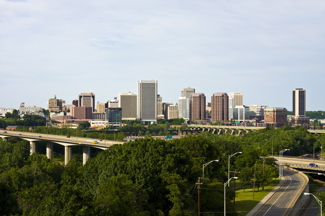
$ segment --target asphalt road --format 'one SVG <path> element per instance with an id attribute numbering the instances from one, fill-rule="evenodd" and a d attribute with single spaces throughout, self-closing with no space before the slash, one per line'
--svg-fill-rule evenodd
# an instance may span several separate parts
<path id="1" fill-rule="evenodd" d="M 254 216 L 285 216 L 289 215 L 294 205 L 296 200 L 302 192 L 301 190 L 306 180 L 300 175 L 293 171 L 288 170 L 284 169 L 284 176 L 285 180 L 281 187 L 271 196 L 269 200 L 267 200 L 257 213 L 254 214 Z"/>
<path id="2" fill-rule="evenodd" d="M 57 135 L 48 134 L 34 133 L 28 132 L 10 131 L 0 130 L 0 135 L 7 136 L 12 136 L 19 137 L 23 139 L 28 139 L 36 141 L 46 140 L 48 141 L 52 141 L 58 143 L 58 142 L 67 143 L 73 145 L 85 145 L 97 147 L 109 147 L 115 144 L 123 144 L 124 142 L 108 140 L 100 140 L 91 138 L 87 138 L 75 137 L 71 136 L 68 138 L 67 136 Z"/>

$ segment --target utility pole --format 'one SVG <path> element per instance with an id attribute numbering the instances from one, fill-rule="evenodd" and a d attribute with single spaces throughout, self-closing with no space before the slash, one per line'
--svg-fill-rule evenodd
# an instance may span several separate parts
<path id="1" fill-rule="evenodd" d="M 256 167 L 257 163 L 255 163 L 254 167 L 255 165 L 254 174 L 254 178 L 253 191 L 253 200 L 254 198 L 255 185 L 256 179 Z"/>
<path id="2" fill-rule="evenodd" d="M 199 187 L 197 188 L 198 190 L 198 216 L 200 216 L 200 193 L 201 185 L 202 185 L 200 177 L 198 177 L 198 182 L 195 184 Z"/>
<path id="3" fill-rule="evenodd" d="M 236 174 L 241 172 L 239 171 L 235 171 L 237 170 L 233 171 L 230 171 L 234 173 L 234 176 L 232 177 L 236 177 Z M 236 186 L 236 181 L 234 181 L 233 187 L 234 185 L 233 189 L 235 192 Z M 235 198 L 236 196 L 234 196 L 234 207 L 235 205 Z M 236 195 L 236 193 L 234 194 Z"/>

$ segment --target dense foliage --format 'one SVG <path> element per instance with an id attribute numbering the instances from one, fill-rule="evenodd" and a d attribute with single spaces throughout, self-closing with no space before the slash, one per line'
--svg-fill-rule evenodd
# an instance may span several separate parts
<path id="1" fill-rule="evenodd" d="M 262 158 L 272 154 L 277 155 L 283 148 L 291 148 L 286 154 L 295 155 L 308 154 L 312 152 L 314 147 L 318 153 L 321 146 L 325 144 L 325 136 L 311 134 L 304 128 L 284 127 L 280 129 L 269 128 L 249 133 L 244 136 L 219 135 L 211 134 L 206 132 L 199 135 L 188 136 L 178 139 L 169 141 L 147 138 L 138 140 L 120 145 L 115 145 L 91 158 L 86 165 L 82 167 L 81 156 L 74 157 L 67 166 L 38 154 L 29 156 L 29 142 L 10 138 L 5 142 L 0 140 L 0 207 L 2 215 L 129 215 L 197 215 L 198 188 L 196 183 L 202 175 L 202 165 L 217 158 L 219 162 L 212 163 L 204 169 L 204 177 L 201 187 L 201 211 L 206 215 L 218 215 L 223 213 L 223 183 L 227 181 L 228 156 L 236 152 L 243 152 L 231 158 L 231 171 L 240 171 L 238 175 L 240 181 L 236 187 L 251 188 L 254 180 L 258 190 L 269 184 L 271 179 L 277 176 L 277 170 L 274 166 L 274 158 Z M 237 215 L 234 207 L 231 201 L 235 195 L 232 189 L 227 188 L 227 215 Z M 47 129 L 49 133 L 55 133 L 56 129 L 41 127 L 39 130 Z M 66 136 L 72 131 L 66 129 Z"/>

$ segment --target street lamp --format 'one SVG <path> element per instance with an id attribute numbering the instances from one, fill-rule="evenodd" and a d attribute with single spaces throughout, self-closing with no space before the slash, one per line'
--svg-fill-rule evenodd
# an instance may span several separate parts
<path id="1" fill-rule="evenodd" d="M 233 154 L 228 156 L 228 180 L 230 177 L 230 158 L 236 155 L 237 154 L 242 154 L 242 152 L 237 152 Z"/>
<path id="2" fill-rule="evenodd" d="M 283 175 L 283 171 L 282 162 L 280 162 L 279 169 L 279 177 L 281 178 Z M 283 154 L 285 151 L 289 151 L 291 149 L 284 149 L 279 152 L 279 157 L 283 157 Z"/>
<path id="3" fill-rule="evenodd" d="M 218 160 L 211 160 L 213 161 L 209 161 L 208 163 L 203 164 L 202 178 L 203 180 L 204 178 L 204 168 L 211 163 L 215 161 L 216 162 L 218 162 Z"/>
<path id="4" fill-rule="evenodd" d="M 314 194 L 305 192 L 304 195 L 312 195 L 316 200 L 320 206 L 320 215 L 322 216 L 322 201 L 315 196 Z"/>
<path id="5" fill-rule="evenodd" d="M 228 183 L 232 180 L 230 179 L 238 179 L 238 177 L 230 177 L 232 178 L 228 179 L 228 181 L 224 183 L 224 216 L 226 216 L 226 186 L 230 184 Z"/>

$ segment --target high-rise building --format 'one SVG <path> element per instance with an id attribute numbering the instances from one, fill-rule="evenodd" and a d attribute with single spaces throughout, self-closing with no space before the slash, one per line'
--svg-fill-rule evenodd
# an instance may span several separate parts
<path id="1" fill-rule="evenodd" d="M 190 95 L 190 115 L 189 117 L 190 121 L 203 120 L 205 120 L 206 116 L 206 98 L 204 94 L 202 93 L 194 93 Z"/>
<path id="2" fill-rule="evenodd" d="M 120 108 L 108 108 L 107 111 L 107 116 L 108 122 L 110 126 L 121 126 L 122 118 L 122 109 Z"/>
<path id="3" fill-rule="evenodd" d="M 107 106 L 109 106 L 106 108 L 118 108 L 119 106 L 119 100 L 118 102 L 117 97 L 115 97 L 114 100 L 110 100 L 107 102 Z"/>
<path id="4" fill-rule="evenodd" d="M 191 94 L 195 93 L 195 90 L 196 89 L 188 87 L 190 88 L 186 88 L 182 89 L 181 93 L 181 97 L 178 98 L 179 110 L 179 118 L 182 118 L 186 120 L 189 120 L 190 106 L 190 99 L 189 99 Z"/>
<path id="5" fill-rule="evenodd" d="M 78 107 L 82 107 L 83 106 L 87 107 L 91 107 L 93 112 L 95 109 L 95 94 L 93 93 L 81 93 L 80 95 L 79 93 L 78 102 Z"/>
<path id="6" fill-rule="evenodd" d="M 120 93 L 119 96 L 119 107 L 122 108 L 122 120 L 136 120 L 137 118 L 137 94 L 133 93 Z"/>
<path id="7" fill-rule="evenodd" d="M 65 101 L 61 99 L 57 99 L 56 96 L 54 98 L 50 98 L 48 101 L 48 110 L 51 112 L 61 112 L 63 107 L 63 105 L 65 102 Z"/>
<path id="8" fill-rule="evenodd" d="M 288 109 L 280 107 L 282 108 L 268 108 L 264 110 L 264 122 L 265 126 L 272 126 L 279 127 L 283 126 L 287 124 L 287 110 Z"/>
<path id="9" fill-rule="evenodd" d="M 138 83 L 138 102 L 137 104 L 138 108 L 137 112 L 138 112 L 137 118 L 142 122 L 145 123 L 149 123 L 156 122 L 157 120 L 157 97 L 158 81 L 154 80 L 140 80 Z"/>
<path id="10" fill-rule="evenodd" d="M 167 109 L 168 110 L 167 114 L 167 118 L 170 119 L 174 119 L 178 118 L 178 107 L 177 103 L 176 105 L 172 104 L 174 105 L 169 105 Z"/>
<path id="11" fill-rule="evenodd" d="M 228 114 L 229 107 L 228 106 L 229 99 L 227 93 L 214 93 L 211 98 L 211 122 L 214 123 L 218 121 L 219 122 L 228 122 L 229 117 Z"/>
<path id="12" fill-rule="evenodd" d="M 105 113 L 105 103 L 98 103 L 100 102 L 97 103 L 96 112 L 99 113 Z"/>
<path id="13" fill-rule="evenodd" d="M 293 116 L 292 121 L 293 125 L 299 125 L 308 127 L 308 126 L 310 123 L 310 121 L 308 117 L 306 117 L 306 91 L 302 88 L 295 88 L 297 89 L 293 90 Z"/>
<path id="14" fill-rule="evenodd" d="M 90 107 L 83 106 L 81 107 L 71 106 L 71 116 L 76 119 L 92 119 L 92 108 Z"/>
<path id="15" fill-rule="evenodd" d="M 229 101 L 228 106 L 229 104 L 229 120 L 233 120 L 235 119 L 234 116 L 234 108 L 237 106 L 242 106 L 243 104 L 243 94 L 240 92 L 230 92 L 232 93 L 228 93 Z"/>
<path id="16" fill-rule="evenodd" d="M 191 94 L 195 93 L 195 89 L 193 88 L 189 88 L 191 87 L 182 89 L 181 94 L 182 98 L 183 97 L 189 98 Z"/>
<path id="17" fill-rule="evenodd" d="M 301 88 L 295 88 L 297 89 L 293 90 L 293 115 L 296 116 L 305 116 L 306 110 L 306 91 Z"/>
<path id="18" fill-rule="evenodd" d="M 157 95 L 157 118 L 160 119 L 164 119 L 163 106 L 162 97 L 159 95 Z"/>

